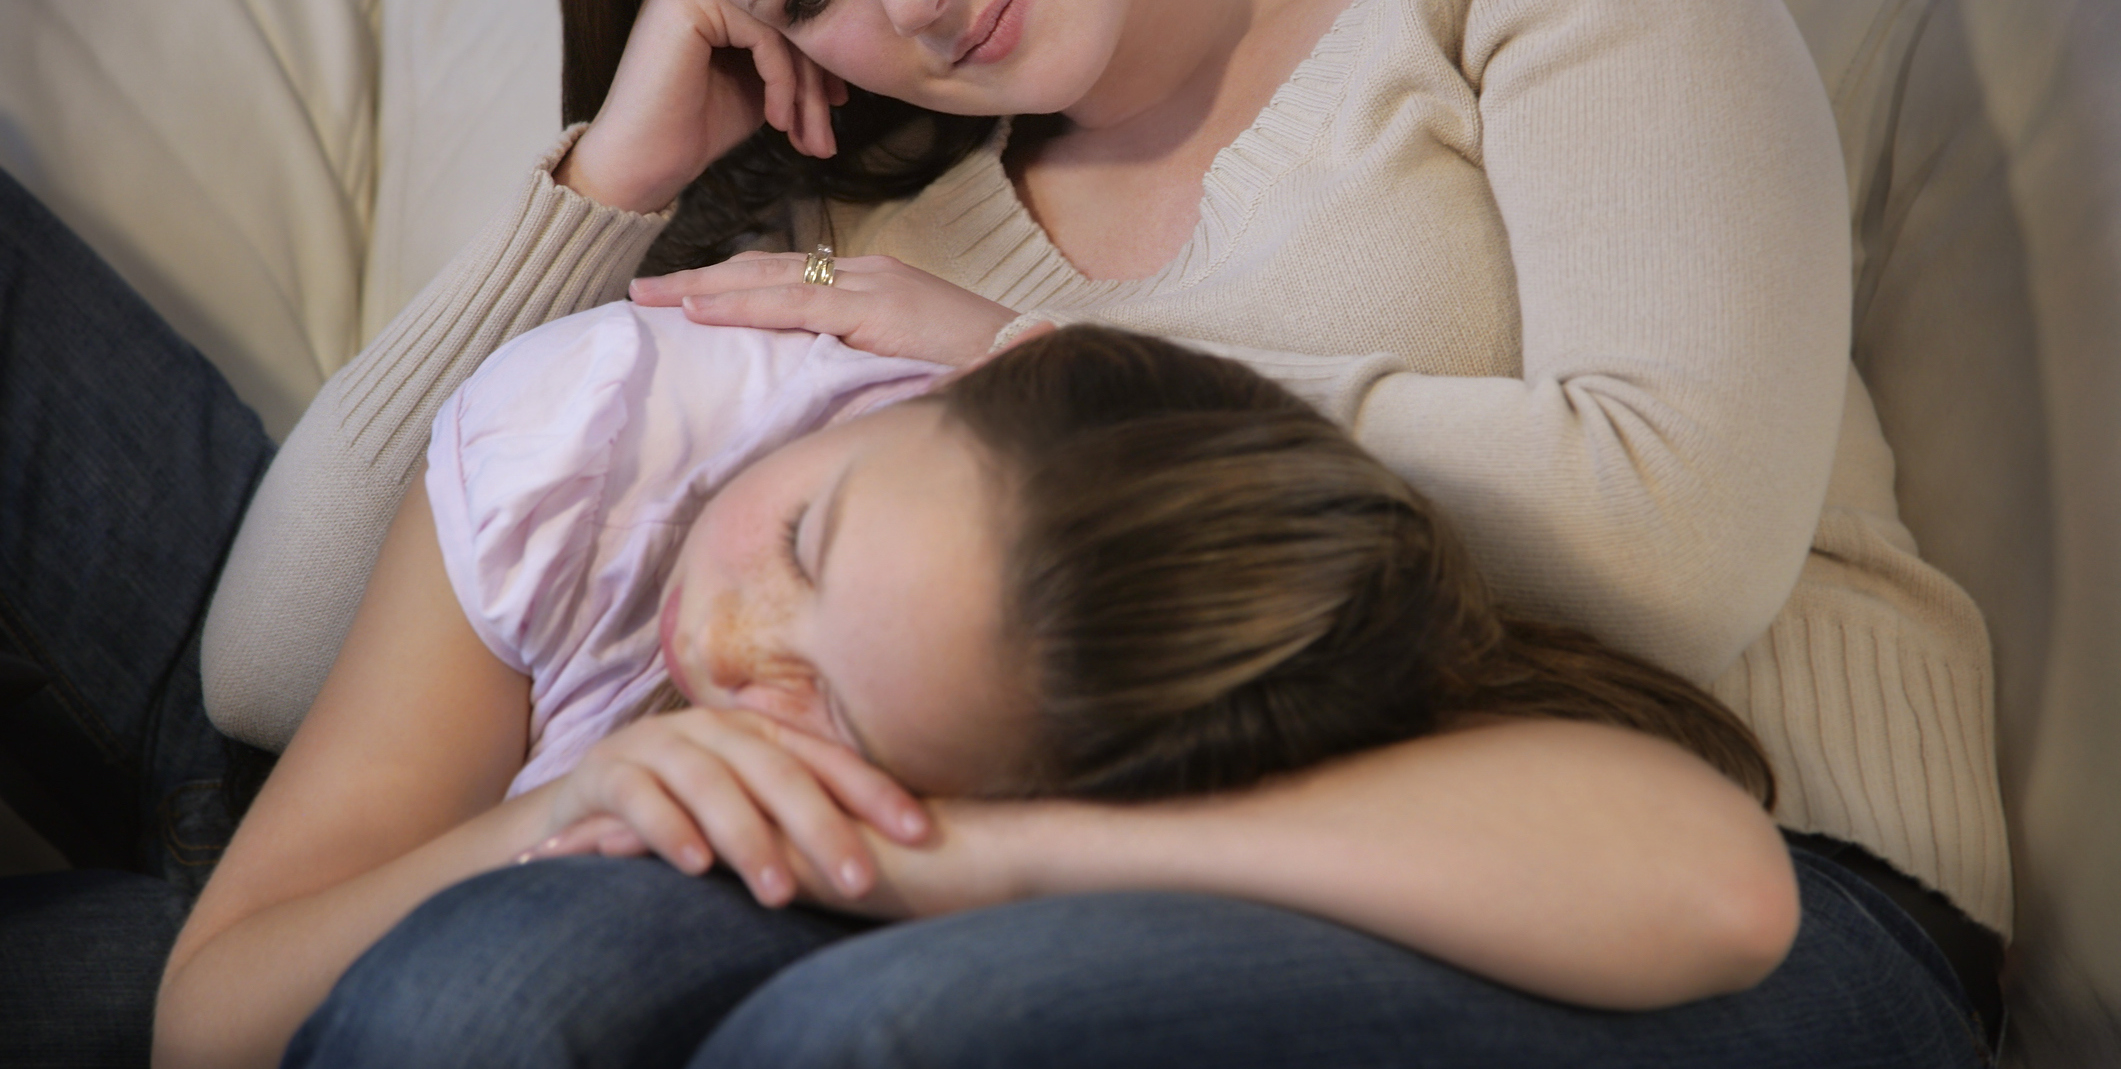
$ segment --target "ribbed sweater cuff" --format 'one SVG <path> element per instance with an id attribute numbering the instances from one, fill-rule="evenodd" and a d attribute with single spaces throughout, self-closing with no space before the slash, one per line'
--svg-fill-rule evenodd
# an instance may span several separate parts
<path id="1" fill-rule="evenodd" d="M 423 452 L 426 433 L 441 402 L 500 345 L 537 325 L 623 297 L 634 268 L 671 217 L 669 211 L 647 216 L 601 205 L 555 182 L 552 173 L 584 128 L 577 124 L 537 163 L 513 200 L 405 309 L 358 360 L 329 385 L 345 444 L 373 462 L 382 462 L 409 434 L 421 440 L 413 453 L 403 458 L 405 469 Z"/>

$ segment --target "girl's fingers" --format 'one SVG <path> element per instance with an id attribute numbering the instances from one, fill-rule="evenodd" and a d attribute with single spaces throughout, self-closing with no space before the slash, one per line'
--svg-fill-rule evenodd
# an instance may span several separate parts
<path id="1" fill-rule="evenodd" d="M 846 812 L 853 814 L 888 838 L 906 845 L 916 845 L 926 838 L 931 823 L 923 806 L 896 780 L 843 745 L 796 731 L 783 731 L 775 741 L 804 764 Z"/>
<path id="2" fill-rule="evenodd" d="M 651 850 L 682 871 L 692 875 L 704 874 L 715 856 L 693 818 L 665 789 L 658 776 L 639 766 L 629 764 L 613 769 L 605 790 L 605 809 L 622 819 Z"/>
<path id="3" fill-rule="evenodd" d="M 745 727 L 768 733 L 771 737 L 717 723 L 690 725 L 734 773 L 740 785 L 768 820 L 843 893 L 855 898 L 868 890 L 876 866 L 853 823 L 805 763 L 796 758 L 783 744 L 798 732 L 777 729 L 770 721 L 760 718 Z M 724 847 L 723 855 L 730 858 L 732 849 Z"/>
<path id="4" fill-rule="evenodd" d="M 851 97 L 847 83 L 840 77 L 827 71 L 825 76 L 829 102 L 834 106 L 844 106 Z"/>
<path id="5" fill-rule="evenodd" d="M 780 906 L 791 900 L 797 887 L 785 858 L 786 845 L 763 811 L 764 804 L 739 776 L 721 745 L 705 747 L 695 745 L 670 747 L 648 756 L 647 761 L 669 792 L 681 803 L 724 861 L 744 879 L 761 905 Z"/>
<path id="6" fill-rule="evenodd" d="M 540 859 L 575 855 L 593 852 L 600 838 L 615 825 L 624 826 L 615 817 L 599 814 L 578 821 L 516 856 L 513 860 L 518 864 Z"/>
<path id="7" fill-rule="evenodd" d="M 637 857 L 648 853 L 648 847 L 636 832 L 620 823 L 614 822 L 617 826 L 599 838 L 596 844 L 597 852 L 606 857 Z"/>

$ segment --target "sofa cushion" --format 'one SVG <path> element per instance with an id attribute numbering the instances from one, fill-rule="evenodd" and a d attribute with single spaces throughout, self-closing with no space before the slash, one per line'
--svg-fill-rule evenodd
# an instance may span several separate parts
<path id="1" fill-rule="evenodd" d="M 456 254 L 519 187 L 526 167 L 553 144 L 560 131 L 561 32 L 558 0 L 382 0 L 379 141 L 374 230 L 362 288 L 361 339 L 371 338 Z"/>
<path id="2" fill-rule="evenodd" d="M 358 285 L 367 241 L 375 160 L 373 0 L 191 0 L 181 3 L 140 3 L 133 0 L 12 0 L 0 38 L 0 162 L 98 250 L 157 310 L 219 366 L 276 437 L 284 435 L 324 378 L 351 356 L 358 335 Z"/>

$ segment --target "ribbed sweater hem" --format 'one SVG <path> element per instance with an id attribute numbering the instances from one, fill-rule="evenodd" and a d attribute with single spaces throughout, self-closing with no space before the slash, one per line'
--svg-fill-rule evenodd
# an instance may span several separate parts
<path id="1" fill-rule="evenodd" d="M 1993 690 L 1986 632 L 1970 598 L 1938 573 L 1884 543 L 1847 510 L 1828 509 L 1812 559 L 1787 606 L 1763 636 L 1710 689 L 1754 728 L 1779 776 L 1778 822 L 1792 830 L 1822 834 L 1861 844 L 1923 884 L 1944 894 L 1975 920 L 2008 937 L 2012 930 L 2013 899 L 1999 782 L 1993 760 Z M 1920 619 L 1894 608 L 1895 595 L 1915 589 L 1931 608 Z"/>

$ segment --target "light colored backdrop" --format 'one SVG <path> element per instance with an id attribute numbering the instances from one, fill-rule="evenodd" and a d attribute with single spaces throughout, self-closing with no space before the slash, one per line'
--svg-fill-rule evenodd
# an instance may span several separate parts
<path id="1" fill-rule="evenodd" d="M 1999 739 L 2018 875 L 2019 943 L 2013 950 L 2013 1061 L 2049 1069 L 2121 1067 L 2121 59 L 2121 3 L 2116 0 L 1785 0 L 1811 45 L 1841 124 L 1852 189 L 1857 358 L 1899 457 L 1901 511 L 1928 555 L 1983 604 L 1997 647 Z M 0 6 L 0 163 L 44 199 L 218 365 L 279 437 L 321 383 L 442 266 L 558 130 L 559 21 L 554 0 L 9 0 Z"/>

